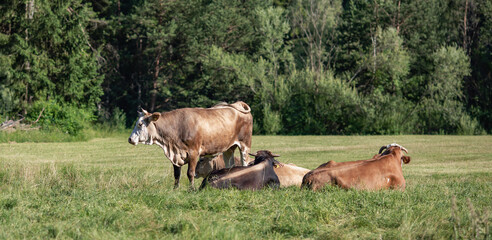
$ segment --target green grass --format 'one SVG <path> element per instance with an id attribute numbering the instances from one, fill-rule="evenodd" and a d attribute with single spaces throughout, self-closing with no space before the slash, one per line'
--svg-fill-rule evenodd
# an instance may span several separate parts
<path id="1" fill-rule="evenodd" d="M 99 124 L 96 124 L 86 128 L 76 135 L 71 135 L 67 133 L 61 131 L 57 129 L 47 130 L 29 129 L 31 130 L 0 131 L 0 143 L 15 143 L 34 142 L 38 143 L 55 142 L 74 142 L 87 141 L 91 139 L 98 138 L 104 138 L 120 136 L 128 134 L 129 130 L 125 130 Z"/>
<path id="2" fill-rule="evenodd" d="M 407 147 L 413 160 L 403 170 L 407 183 L 406 191 L 354 191 L 328 187 L 319 192 L 291 188 L 276 190 L 247 191 L 207 189 L 195 192 L 189 190 L 184 168 L 179 190 L 173 190 L 172 166 L 157 146 L 139 145 L 135 147 L 127 143 L 128 134 L 114 135 L 110 138 L 99 138 L 84 142 L 52 143 L 0 143 L 0 239 L 34 238 L 114 239 L 282 239 L 290 238 L 333 239 L 417 239 L 468 239 L 472 238 L 491 239 L 492 197 L 492 136 L 253 136 L 253 151 L 267 149 L 282 156 L 278 159 L 311 169 L 329 160 L 346 161 L 371 158 L 378 151 L 380 146 L 395 142 Z"/>

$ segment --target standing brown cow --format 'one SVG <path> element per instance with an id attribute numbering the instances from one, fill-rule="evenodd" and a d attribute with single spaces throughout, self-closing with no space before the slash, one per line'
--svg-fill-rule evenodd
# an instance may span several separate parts
<path id="1" fill-rule="evenodd" d="M 345 189 L 350 188 L 372 190 L 391 188 L 405 189 L 405 180 L 402 171 L 402 165 L 410 162 L 410 156 L 404 156 L 403 152 L 408 153 L 407 149 L 395 143 L 381 147 L 379 154 L 375 155 L 372 159 L 355 161 L 350 162 L 336 163 L 332 161 L 322 165 L 316 169 L 311 171 L 304 176 L 302 186 L 315 190 L 319 189 L 326 185 L 335 185 Z"/>
<path id="2" fill-rule="evenodd" d="M 225 162 L 228 167 L 232 166 L 234 162 L 234 149 L 239 146 L 241 153 L 241 161 L 244 166 L 247 164 L 248 156 L 251 146 L 253 120 L 250 107 L 246 103 L 239 101 L 233 104 L 220 103 L 211 108 L 184 108 L 162 113 L 149 113 L 143 109 L 128 140 L 130 144 L 136 145 L 142 143 L 149 145 L 155 144 L 161 147 L 164 151 L 165 156 L 170 160 L 174 167 L 175 187 L 179 187 L 179 180 L 181 172 L 181 166 L 189 164 L 187 175 L 193 189 L 194 183 L 195 169 L 199 156 L 216 155 L 223 152 Z"/>

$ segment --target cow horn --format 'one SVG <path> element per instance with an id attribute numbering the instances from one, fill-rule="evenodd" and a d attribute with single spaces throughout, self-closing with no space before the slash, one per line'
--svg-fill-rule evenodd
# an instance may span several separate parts
<path id="1" fill-rule="evenodd" d="M 270 154 L 274 157 L 280 157 L 280 155 L 276 154 Z"/>
<path id="2" fill-rule="evenodd" d="M 399 147 L 404 151 L 404 152 L 408 154 L 408 150 L 402 146 Z"/>
<path id="3" fill-rule="evenodd" d="M 395 146 L 398 147 L 406 153 L 408 154 L 408 150 L 404 147 L 396 143 L 393 143 L 389 145 L 388 144 L 387 148 Z"/>
<path id="4" fill-rule="evenodd" d="M 378 154 L 381 154 L 383 150 L 387 148 L 389 146 L 382 146 L 380 149 Z"/>
<path id="5" fill-rule="evenodd" d="M 145 115 L 148 115 L 149 114 L 145 109 L 141 108 L 141 112 Z"/>
<path id="6" fill-rule="evenodd" d="M 247 153 L 250 155 L 256 157 L 256 155 L 251 153 Z"/>
<path id="7" fill-rule="evenodd" d="M 137 113 L 139 117 L 145 116 L 145 115 L 143 111 L 146 111 L 142 109 L 144 108 L 139 107 L 141 108 L 138 108 Z"/>

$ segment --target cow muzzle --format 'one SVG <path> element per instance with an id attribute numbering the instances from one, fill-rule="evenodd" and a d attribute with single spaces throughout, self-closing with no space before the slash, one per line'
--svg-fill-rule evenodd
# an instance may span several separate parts
<path id="1" fill-rule="evenodd" d="M 133 145 L 137 145 L 139 143 L 136 141 L 132 141 L 132 139 L 130 138 L 128 138 L 128 142 Z"/>

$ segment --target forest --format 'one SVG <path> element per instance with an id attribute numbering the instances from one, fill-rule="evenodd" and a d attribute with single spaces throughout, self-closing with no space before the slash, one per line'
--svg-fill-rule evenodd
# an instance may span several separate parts
<path id="1" fill-rule="evenodd" d="M 232 103 L 240 99 L 250 105 L 254 119 L 254 134 L 276 135 L 423 134 L 492 134 L 492 0 L 252 0 L 248 1 L 222 0 L 7 0 L 0 5 L 0 123 L 10 119 L 20 119 L 49 131 L 55 129 L 75 136 L 84 129 L 97 124 L 120 129 L 131 128 L 141 107 L 150 112 L 171 110 L 184 107 L 209 107 L 221 101 Z"/>

